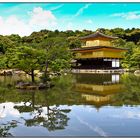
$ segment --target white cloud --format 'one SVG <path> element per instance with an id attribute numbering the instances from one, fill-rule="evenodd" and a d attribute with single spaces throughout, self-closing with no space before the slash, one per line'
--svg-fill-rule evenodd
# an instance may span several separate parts
<path id="1" fill-rule="evenodd" d="M 67 26 L 67 30 L 72 30 L 73 26 L 73 23 L 72 22 L 68 22 Z"/>
<path id="2" fill-rule="evenodd" d="M 4 35 L 17 34 L 22 35 L 20 36 L 29 35 L 32 31 L 28 24 L 27 24 L 23 21 L 19 19 L 15 16 L 11 16 L 9 17 L 6 19 L 5 19 L 2 17 L 0 17 L 0 34 Z"/>
<path id="3" fill-rule="evenodd" d="M 91 4 L 85 4 L 85 6 L 79 9 L 75 15 L 75 17 L 76 17 L 82 14 L 84 10 L 88 8 Z"/>
<path id="4" fill-rule="evenodd" d="M 52 29 L 57 24 L 55 15 L 50 11 L 48 10 L 44 10 L 40 7 L 35 7 L 32 12 L 30 12 L 29 16 L 28 14 L 29 18 L 27 21 L 21 19 L 16 16 L 12 15 L 6 18 L 2 18 L 4 17 L 0 16 L 0 34 L 5 35 L 15 34 L 19 34 L 21 36 L 29 35 L 34 31 L 36 31 L 42 29 Z"/>
<path id="5" fill-rule="evenodd" d="M 29 22 L 29 25 L 32 26 L 39 26 L 37 27 L 41 26 L 39 27 L 43 28 L 41 27 L 46 28 L 50 26 L 54 26 L 58 23 L 56 23 L 56 18 L 51 11 L 47 10 L 44 10 L 40 7 L 36 7 L 36 9 L 35 7 L 31 13 L 31 18 Z"/>
<path id="6" fill-rule="evenodd" d="M 139 19 L 140 17 L 140 11 L 132 11 L 134 12 L 121 13 L 117 13 L 110 15 L 114 17 L 119 17 L 123 18 L 127 20 Z"/>
<path id="7" fill-rule="evenodd" d="M 89 24 L 92 24 L 94 22 L 90 19 L 85 21 L 85 22 Z"/>

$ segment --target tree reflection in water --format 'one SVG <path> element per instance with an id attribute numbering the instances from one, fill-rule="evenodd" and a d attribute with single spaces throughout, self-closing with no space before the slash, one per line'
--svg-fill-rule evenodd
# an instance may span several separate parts
<path id="1" fill-rule="evenodd" d="M 4 123 L 0 124 L 0 137 L 15 137 L 9 132 L 11 128 L 14 128 L 18 126 L 18 123 L 21 123 L 15 120 L 11 120 L 13 121 L 7 121 L 9 122 L 2 124 Z"/>
<path id="2" fill-rule="evenodd" d="M 52 131 L 60 129 L 64 129 L 68 122 L 69 118 L 67 117 L 67 113 L 71 112 L 70 111 L 70 109 L 58 109 L 57 107 L 53 108 L 47 107 L 48 112 L 47 116 L 49 117 L 43 122 L 43 126 L 47 128 L 48 128 L 49 131 Z"/>
<path id="3" fill-rule="evenodd" d="M 45 107 L 41 105 L 35 105 L 35 94 L 33 91 L 32 96 L 32 102 L 25 102 L 23 106 L 15 105 L 14 108 L 18 110 L 21 113 L 27 112 L 31 114 L 32 118 L 31 119 L 21 118 L 25 121 L 25 125 L 28 127 L 35 126 L 42 126 L 46 128 L 50 131 L 52 131 L 60 129 L 65 129 L 65 125 L 66 127 L 69 119 L 67 116 L 67 112 L 68 113 L 72 110 L 68 109 L 59 109 L 59 107 L 55 106 L 50 106 L 48 105 Z"/>
<path id="4" fill-rule="evenodd" d="M 120 93 L 122 94 L 117 94 L 113 96 L 114 103 L 111 105 L 116 106 L 129 105 L 133 106 L 136 105 L 140 105 L 140 76 L 136 76 L 132 74 L 124 74 L 123 76 L 122 74 L 121 80 L 124 85 L 124 92 Z"/>
<path id="5" fill-rule="evenodd" d="M 0 130 L 0 137 L 12 137 L 12 134 L 10 133 L 9 132 L 10 129 L 16 127 L 17 125 L 18 124 L 13 124 L 8 122 L 7 124 L 0 124 L 1 125 Z"/>
<path id="6" fill-rule="evenodd" d="M 25 125 L 29 127 L 32 126 L 42 126 L 46 128 L 50 131 L 52 131 L 60 129 L 64 129 L 68 122 L 69 118 L 67 117 L 67 113 L 71 112 L 70 111 L 69 109 L 62 110 L 57 108 L 58 107 L 52 107 L 52 108 L 48 106 L 49 107 L 44 107 L 46 108 L 48 113 L 46 114 L 43 113 L 43 109 L 42 108 L 38 108 L 33 112 L 34 114 L 32 119 L 26 119 L 22 118 L 25 120 Z"/>

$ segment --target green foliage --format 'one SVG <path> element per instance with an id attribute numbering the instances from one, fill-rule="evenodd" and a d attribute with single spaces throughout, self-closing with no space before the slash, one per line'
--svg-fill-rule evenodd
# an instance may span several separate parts
<path id="1" fill-rule="evenodd" d="M 56 72 L 57 71 L 61 71 L 61 70 L 70 68 L 70 62 L 72 58 L 72 54 L 70 50 L 69 49 L 68 42 L 65 38 L 59 37 L 51 37 L 46 39 L 40 44 L 39 45 L 43 50 L 44 48 L 44 50 L 46 54 L 46 61 L 48 65 L 51 70 Z"/>
<path id="2" fill-rule="evenodd" d="M 7 54 L 8 63 L 12 64 L 11 65 L 11 68 L 19 68 L 17 69 L 25 71 L 28 74 L 32 76 L 32 82 L 34 82 L 34 70 L 41 70 L 45 65 L 46 55 L 44 51 L 42 50 L 35 49 L 31 47 L 23 46 L 19 46 L 21 47 L 17 47 L 12 50 L 13 51 L 17 52 L 14 54 L 11 51 L 11 55 L 12 53 L 11 57 L 9 52 L 9 56 Z M 8 52 L 10 51 L 6 51 Z"/>
<path id="3" fill-rule="evenodd" d="M 9 48 L 13 48 L 15 45 L 15 43 L 7 37 L 5 36 L 0 35 L 0 51 L 3 55 L 7 50 Z"/>
<path id="4" fill-rule="evenodd" d="M 114 36 L 116 36 L 120 38 L 123 38 L 125 34 L 125 30 L 121 28 L 114 28 L 116 29 L 112 29 L 110 30 Z"/>
<path id="5" fill-rule="evenodd" d="M 113 46 L 120 48 L 124 48 L 126 43 L 126 41 L 121 38 L 119 38 L 117 39 L 112 41 Z"/>
<path id="6" fill-rule="evenodd" d="M 125 68 L 129 68 L 127 69 L 134 68 L 139 68 L 139 60 L 140 48 L 138 44 L 137 46 L 134 42 L 130 41 L 132 42 L 128 42 L 120 38 L 121 39 L 116 39 L 118 40 L 113 41 L 113 45 L 116 47 L 122 48 L 126 48 L 128 49 L 126 53 L 125 52 L 125 56 L 121 63 L 122 63 L 122 67 Z"/>
<path id="7" fill-rule="evenodd" d="M 63 59 L 55 59 L 55 60 L 50 62 L 50 66 L 51 70 L 54 70 L 52 71 L 56 72 L 59 71 L 57 72 L 61 71 L 61 70 L 69 67 L 70 69 L 68 62 L 67 64 L 67 60 Z"/>
<path id="8" fill-rule="evenodd" d="M 133 51 L 133 53 L 130 59 L 131 61 L 131 67 L 135 67 L 140 69 L 140 48 L 134 48 Z"/>
<path id="9" fill-rule="evenodd" d="M 81 40 L 77 37 L 71 36 L 73 37 L 68 37 L 69 47 L 71 49 L 77 48 L 81 47 Z"/>
<path id="10" fill-rule="evenodd" d="M 13 41 L 15 45 L 18 46 L 21 44 L 22 40 L 22 38 L 17 34 L 11 34 L 13 35 L 5 36 L 12 41 L 12 43 Z"/>
<path id="11" fill-rule="evenodd" d="M 25 46 L 21 46 L 16 48 L 16 53 L 15 58 L 16 64 L 13 66 L 16 68 L 18 68 L 28 73 L 30 73 L 33 68 L 33 70 L 37 69 L 41 69 L 42 67 L 43 66 L 44 66 L 46 56 L 43 50 L 40 50 L 34 49 L 30 47 Z"/>

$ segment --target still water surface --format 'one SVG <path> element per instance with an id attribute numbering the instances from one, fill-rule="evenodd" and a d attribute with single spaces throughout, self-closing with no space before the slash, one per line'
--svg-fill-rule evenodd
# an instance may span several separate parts
<path id="1" fill-rule="evenodd" d="M 19 77 L 0 77 L 0 137 L 28 137 L 30 136 L 35 137 L 56 137 L 63 136 L 70 137 L 74 136 L 83 137 L 101 137 L 140 136 L 140 77 L 131 74 L 115 75 L 103 74 L 105 75 L 97 74 L 99 75 L 81 74 L 76 75 L 68 74 L 70 75 L 65 75 L 58 78 L 54 79 L 55 87 L 48 90 L 34 91 L 25 91 L 14 89 L 11 85 L 16 83 Z"/>

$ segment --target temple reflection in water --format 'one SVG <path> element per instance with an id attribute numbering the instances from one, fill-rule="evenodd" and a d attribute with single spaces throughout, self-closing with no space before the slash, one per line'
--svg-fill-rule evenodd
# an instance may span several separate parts
<path id="1" fill-rule="evenodd" d="M 95 105 L 97 108 L 102 106 L 105 105 L 112 103 L 114 94 L 120 93 L 123 89 L 123 84 L 120 83 L 120 75 L 118 74 L 77 74 L 75 75 L 76 83 L 73 88 L 74 90 L 75 91 L 81 94 L 81 95 L 85 100 L 87 105 L 88 104 Z"/>

